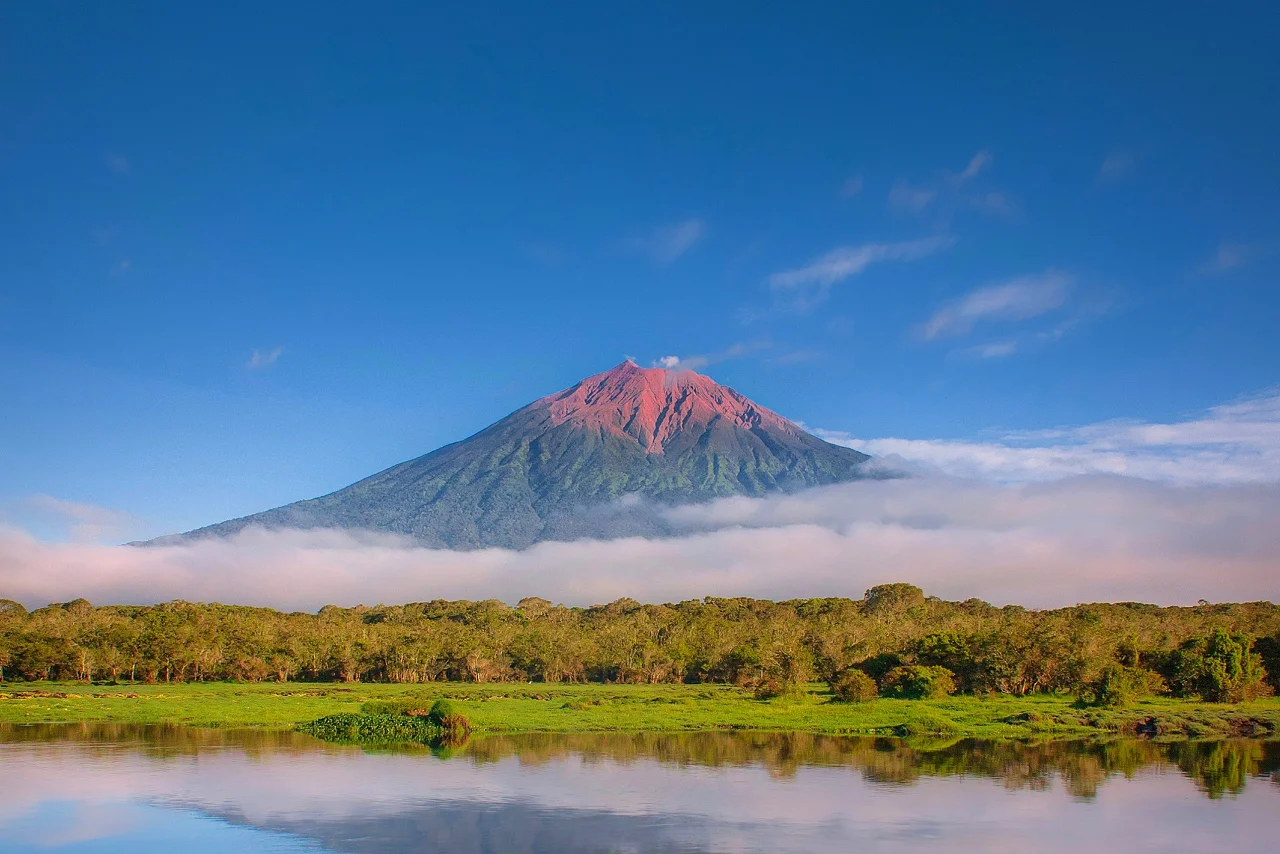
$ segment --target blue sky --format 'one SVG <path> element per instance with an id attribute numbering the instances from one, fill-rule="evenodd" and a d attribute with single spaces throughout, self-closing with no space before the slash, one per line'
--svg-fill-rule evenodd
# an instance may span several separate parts
<path id="1" fill-rule="evenodd" d="M 673 355 L 805 425 L 861 438 L 959 441 L 1123 418 L 1179 424 L 1219 404 L 1270 393 L 1279 379 L 1280 62 L 1272 44 L 1280 13 L 1261 4 L 1164 6 L 1158 17 L 1099 4 L 1065 9 L 829 4 L 774 11 L 745 4 L 657 4 L 626 14 L 595 4 L 563 4 L 553 11 L 474 3 L 450 10 L 313 4 L 40 4 L 6 4 L 0 11 L 0 506 L 9 521 L 57 538 L 56 501 L 101 508 L 124 537 L 181 530 L 322 493 L 471 433 L 519 406 L 633 355 L 642 365 Z"/>

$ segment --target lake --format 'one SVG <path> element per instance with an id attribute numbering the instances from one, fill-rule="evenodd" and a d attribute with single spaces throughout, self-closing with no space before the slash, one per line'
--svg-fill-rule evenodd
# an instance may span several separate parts
<path id="1" fill-rule="evenodd" d="M 105 725 L 0 726 L 0 850 L 7 852 L 279 851 L 350 852 L 555 852 L 1003 852 L 1274 852 L 1280 835 L 1280 743 L 1250 741 L 1162 744 L 1138 740 L 1027 745 L 969 740 L 947 742 L 730 732 L 671 734 L 487 737 L 451 750 L 368 751 L 322 743 L 293 733 Z"/>

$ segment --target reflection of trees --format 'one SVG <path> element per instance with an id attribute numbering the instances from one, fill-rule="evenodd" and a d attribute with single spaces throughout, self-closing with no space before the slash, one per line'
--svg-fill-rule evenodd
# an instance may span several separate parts
<path id="1" fill-rule="evenodd" d="M 967 739 L 949 742 L 907 739 L 832 736 L 815 734 L 712 731 L 674 734 L 640 733 L 498 735 L 435 748 L 436 756 L 481 764 L 512 758 L 530 766 L 574 758 L 588 764 L 626 764 L 644 760 L 682 767 L 763 767 L 778 780 L 792 777 L 803 767 L 846 767 L 876 785 L 907 786 L 924 777 L 966 776 L 993 779 L 1011 790 L 1045 790 L 1058 778 L 1073 797 L 1093 798 L 1105 781 L 1119 774 L 1129 778 L 1141 771 L 1162 772 L 1178 770 L 1211 799 L 1240 793 L 1250 777 L 1266 778 L 1280 789 L 1280 743 L 1244 739 L 1203 742 L 1162 743 L 1136 739 L 1028 743 Z M 126 724 L 44 724 L 25 726 L 0 725 L 0 742 L 77 743 L 106 758 L 119 755 L 119 745 L 135 747 L 156 758 L 196 756 L 206 751 L 236 750 L 253 757 L 353 749 L 335 747 L 289 731 L 196 729 L 187 727 Z M 395 747 L 378 752 L 407 752 Z"/>
<path id="2" fill-rule="evenodd" d="M 1213 799 L 1220 799 L 1226 794 L 1236 795 L 1244 789 L 1246 778 L 1262 772 L 1263 752 L 1261 743 L 1246 741 L 1231 741 L 1227 742 L 1188 742 L 1171 746 L 1171 758 L 1185 774 L 1195 781 L 1198 788 Z"/>
<path id="3" fill-rule="evenodd" d="M 317 740 L 290 731 L 270 730 L 228 730 L 193 728 L 175 725 L 152 725 L 109 723 L 76 723 L 68 724 L 0 725 L 0 743 L 73 743 L 83 746 L 89 756 L 118 757 L 120 746 L 136 748 L 151 758 L 190 757 L 217 750 L 236 750 L 255 759 L 275 754 L 300 754 L 325 749 Z"/>
<path id="4" fill-rule="evenodd" d="M 705 732 L 686 734 L 614 734 L 495 736 L 475 740 L 468 746 L 467 757 L 479 764 L 513 757 L 524 764 L 539 764 L 576 756 L 587 762 L 626 763 L 646 758 L 668 764 L 718 767 L 762 765 L 775 777 L 788 778 L 802 766 L 847 767 L 880 785 L 909 785 L 922 777 L 969 776 L 995 779 L 1011 790 L 1045 790 L 1057 777 L 1072 796 L 1092 799 L 1106 779 L 1119 775 L 1131 777 L 1141 771 L 1163 772 L 1177 768 L 1211 798 L 1239 792 L 1248 776 L 1280 777 L 1280 744 L 1243 740 L 1164 744 L 1145 740 L 1071 741 L 1032 743 L 963 740 L 944 745 L 885 738 L 853 738 L 806 734 Z"/>

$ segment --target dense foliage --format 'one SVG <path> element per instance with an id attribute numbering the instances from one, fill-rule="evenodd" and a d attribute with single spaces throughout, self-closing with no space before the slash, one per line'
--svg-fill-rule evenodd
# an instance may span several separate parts
<path id="1" fill-rule="evenodd" d="M 1275 662 L 1280 645 L 1280 608 L 1267 602 L 1165 608 L 1134 603 L 1082 605 L 1044 612 L 971 600 L 956 603 L 925 596 L 917 587 L 901 584 L 872 588 L 862 600 L 832 598 L 780 601 L 712 598 L 649 606 L 627 599 L 588 608 L 569 608 L 531 597 L 512 607 L 498 601 L 436 601 L 398 606 L 324 607 L 316 615 L 237 606 L 175 602 L 152 606 L 94 606 L 81 599 L 28 612 L 18 604 L 0 600 L 0 677 L 19 680 L 251 681 L 521 682 L 729 683 L 769 692 L 821 678 L 865 700 L 867 684 L 847 674 L 856 669 L 894 697 L 1069 692 L 1101 704 L 1121 704 L 1142 693 L 1167 693 L 1224 702 L 1269 693 L 1265 664 Z"/>
<path id="2" fill-rule="evenodd" d="M 343 713 L 324 717 L 314 721 L 298 725 L 297 730 L 330 742 L 361 744 L 389 744 L 412 743 L 429 744 L 439 739 L 441 732 L 440 728 L 422 717 L 406 715 Z"/>

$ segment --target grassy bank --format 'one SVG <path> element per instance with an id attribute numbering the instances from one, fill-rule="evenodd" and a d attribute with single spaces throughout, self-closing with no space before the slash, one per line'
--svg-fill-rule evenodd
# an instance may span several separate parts
<path id="1" fill-rule="evenodd" d="M 895 734 L 932 733 L 992 738 L 1021 738 L 1119 733 L 1201 738 L 1280 735 L 1280 697 L 1239 704 L 1214 704 L 1162 698 L 1150 699 L 1122 709 L 1077 708 L 1070 697 L 954 697 L 943 700 L 911 701 L 882 699 L 860 704 L 832 703 L 823 686 L 814 684 L 803 696 L 762 701 L 734 687 L 707 685 L 678 686 L 431 683 L 426 685 L 278 683 L 196 683 L 112 686 L 63 683 L 0 683 L 0 723 L 81 722 L 151 723 L 230 728 L 256 727 L 282 729 L 332 714 L 360 712 L 365 702 L 452 699 L 480 733 L 673 732 L 728 729 L 844 734 Z"/>

